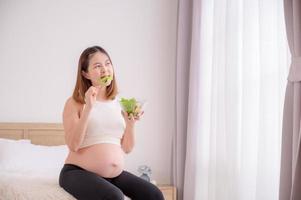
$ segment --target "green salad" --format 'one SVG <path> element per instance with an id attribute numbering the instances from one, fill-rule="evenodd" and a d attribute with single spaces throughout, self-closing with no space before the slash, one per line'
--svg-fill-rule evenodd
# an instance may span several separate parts
<path id="1" fill-rule="evenodd" d="M 113 79 L 113 77 L 109 75 L 108 76 L 100 77 L 99 80 L 98 79 L 100 85 L 104 86 L 108 86 L 111 82 Z"/>
<path id="2" fill-rule="evenodd" d="M 128 115 L 129 115 L 133 114 L 132 115 L 136 116 L 140 113 L 141 109 L 141 103 L 134 98 L 128 99 L 124 98 L 120 98 L 122 99 L 119 101 L 121 106 L 123 110 L 124 111 L 128 113 Z"/>

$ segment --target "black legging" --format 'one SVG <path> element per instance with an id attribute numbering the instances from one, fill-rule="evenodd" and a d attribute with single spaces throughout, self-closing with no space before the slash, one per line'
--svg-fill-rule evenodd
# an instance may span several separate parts
<path id="1" fill-rule="evenodd" d="M 133 200 L 164 200 L 162 193 L 155 185 L 140 178 L 124 170 L 119 176 L 112 178 L 104 178 L 92 172 L 86 170 L 78 166 L 70 164 L 65 164 L 61 171 L 59 179 L 59 185 L 63 188 L 69 193 L 79 200 L 123 200 L 125 195 L 129 197 Z"/>

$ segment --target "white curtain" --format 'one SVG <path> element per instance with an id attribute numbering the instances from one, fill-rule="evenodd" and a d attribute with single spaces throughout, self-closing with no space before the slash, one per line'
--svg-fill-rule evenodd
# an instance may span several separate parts
<path id="1" fill-rule="evenodd" d="M 287 44 L 282 0 L 193 0 L 192 34 L 189 89 L 186 156 L 184 183 L 184 200 L 278 200 L 281 146 L 281 135 L 282 113 L 288 66 L 290 57 Z"/>

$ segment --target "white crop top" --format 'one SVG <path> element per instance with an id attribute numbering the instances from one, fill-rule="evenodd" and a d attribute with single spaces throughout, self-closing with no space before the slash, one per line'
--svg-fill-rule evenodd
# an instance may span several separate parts
<path id="1" fill-rule="evenodd" d="M 90 113 L 88 118 L 88 122 L 85 136 L 83 141 L 79 148 L 81 148 L 101 143 L 108 143 L 112 144 L 121 145 L 121 139 L 123 135 L 125 128 L 125 122 L 122 116 L 121 112 L 122 110 L 116 97 L 113 101 L 105 102 L 96 101 Z"/>

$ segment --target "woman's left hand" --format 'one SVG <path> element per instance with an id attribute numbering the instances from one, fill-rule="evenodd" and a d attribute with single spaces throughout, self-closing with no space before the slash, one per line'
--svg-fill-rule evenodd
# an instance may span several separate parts
<path id="1" fill-rule="evenodd" d="M 129 125 L 130 126 L 134 126 L 135 122 L 141 119 L 141 118 L 144 113 L 144 111 L 139 112 L 135 117 L 133 114 L 128 115 L 128 113 L 124 111 L 122 111 L 122 115 L 125 121 L 127 126 Z"/>

